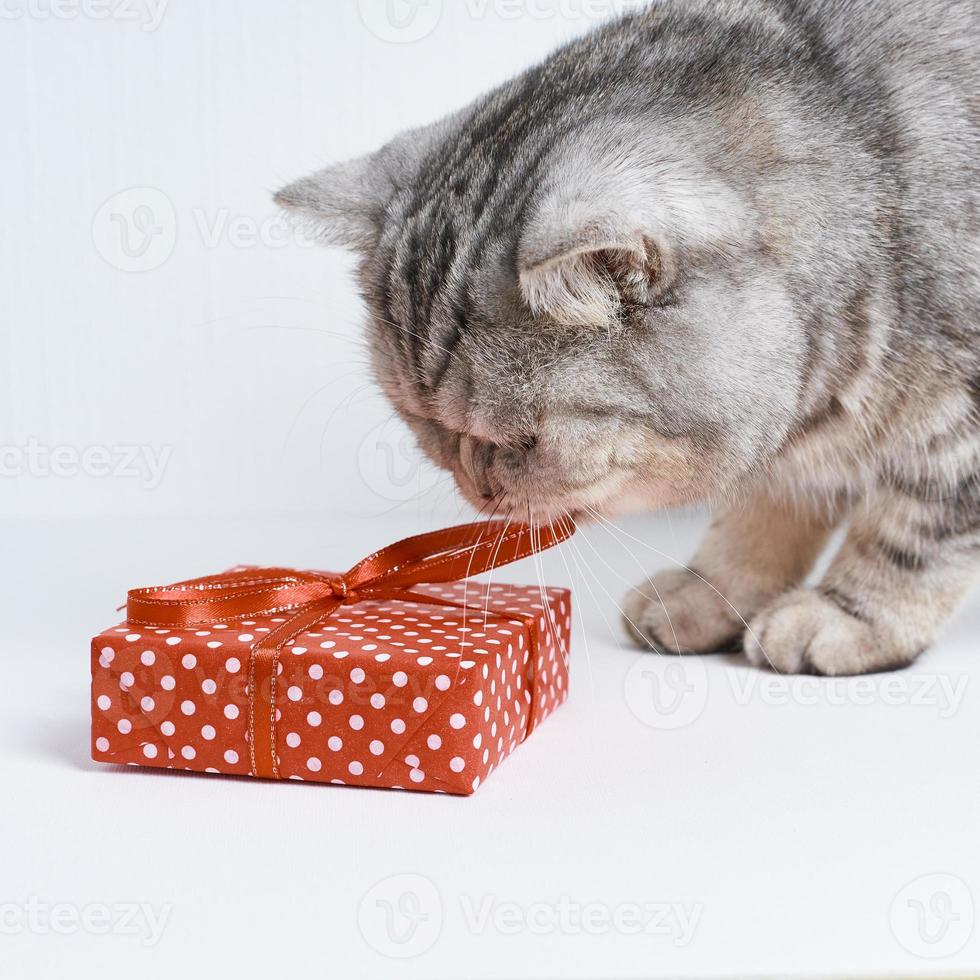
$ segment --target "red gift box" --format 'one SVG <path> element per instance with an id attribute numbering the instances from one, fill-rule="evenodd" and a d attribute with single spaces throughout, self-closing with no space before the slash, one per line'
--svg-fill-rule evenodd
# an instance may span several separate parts
<path id="1" fill-rule="evenodd" d="M 574 528 L 567 522 L 538 530 L 498 523 L 463 526 L 403 541 L 371 556 L 344 575 L 286 569 L 241 568 L 225 574 L 130 593 L 127 621 L 96 636 L 92 642 L 92 756 L 99 762 L 462 794 L 469 794 L 566 698 L 571 613 L 569 592 L 564 589 L 477 583 L 467 578 L 563 541 Z"/>

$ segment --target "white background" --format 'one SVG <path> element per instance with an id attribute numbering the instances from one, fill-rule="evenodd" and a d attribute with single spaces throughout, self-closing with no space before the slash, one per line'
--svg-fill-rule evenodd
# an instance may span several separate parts
<path id="1" fill-rule="evenodd" d="M 574 548 L 542 559 L 548 581 L 574 586 L 577 609 L 570 702 L 470 800 L 99 768 L 88 760 L 88 637 L 111 623 L 127 587 L 201 574 L 242 562 L 345 567 L 371 547 L 460 517 L 451 487 L 423 465 L 365 374 L 359 308 L 346 255 L 306 247 L 276 218 L 270 191 L 321 164 L 370 150 L 402 128 L 438 118 L 625 4 L 586 0 L 424 0 L 404 28 L 387 18 L 385 0 L 169 0 L 0 0 L 0 69 L 5 147 L 0 159 L 0 497 L 4 630 L 0 662 L 0 975 L 5 978 L 206 976 L 375 977 L 655 977 L 976 975 L 980 969 L 974 902 L 980 898 L 980 676 L 976 655 L 980 613 L 975 599 L 912 670 L 859 681 L 772 678 L 729 656 L 684 661 L 639 655 L 620 640 L 615 602 L 643 572 L 686 560 L 704 520 L 697 515 L 633 519 L 581 532 Z M 663 933 L 561 920 L 563 905 L 604 917 L 666 914 Z M 149 918 L 139 911 L 129 934 L 118 910 L 135 902 L 164 917 L 161 934 L 146 946 Z M 77 917 L 110 908 L 108 930 Z M 535 578 L 529 565 L 506 572 L 516 582 Z M 677 932 L 681 916 L 694 916 L 690 935 Z M 384 901 L 399 914 L 385 930 Z"/>

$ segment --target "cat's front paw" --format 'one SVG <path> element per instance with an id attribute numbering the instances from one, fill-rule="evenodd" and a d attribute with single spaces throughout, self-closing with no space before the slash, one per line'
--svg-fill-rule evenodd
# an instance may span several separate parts
<path id="1" fill-rule="evenodd" d="M 914 653 L 903 652 L 897 644 L 854 610 L 847 598 L 815 589 L 798 589 L 781 596 L 754 619 L 744 638 L 745 653 L 751 663 L 787 674 L 814 674 L 830 676 L 854 675 L 906 666 L 914 657 Z"/>
<path id="2" fill-rule="evenodd" d="M 624 625 L 629 635 L 642 646 L 668 653 L 706 653 L 732 649 L 744 627 L 744 621 L 731 603 L 717 590 L 696 574 L 684 569 L 660 572 L 629 593 L 624 603 L 623 616 Z"/>

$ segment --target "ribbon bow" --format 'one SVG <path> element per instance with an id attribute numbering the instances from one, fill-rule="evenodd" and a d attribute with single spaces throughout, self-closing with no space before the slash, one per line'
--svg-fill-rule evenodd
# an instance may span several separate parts
<path id="1" fill-rule="evenodd" d="M 251 644 L 248 674 L 249 729 L 252 771 L 255 776 L 279 778 L 275 749 L 276 683 L 280 650 L 294 637 L 334 614 L 342 606 L 368 601 L 397 600 L 452 607 L 484 614 L 486 610 L 411 590 L 416 585 L 456 582 L 524 558 L 567 540 L 576 529 L 570 518 L 533 530 L 526 525 L 499 521 L 463 525 L 408 538 L 373 553 L 342 575 L 283 568 L 254 568 L 188 580 L 171 585 L 129 590 L 126 609 L 128 623 L 159 628 L 188 628 L 225 621 L 286 614 L 284 622 Z M 257 693 L 268 691 L 268 725 L 256 723 Z M 509 612 L 506 618 L 521 618 Z"/>

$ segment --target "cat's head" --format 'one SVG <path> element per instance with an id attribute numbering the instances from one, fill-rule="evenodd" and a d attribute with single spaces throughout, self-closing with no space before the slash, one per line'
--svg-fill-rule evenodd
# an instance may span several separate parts
<path id="1" fill-rule="evenodd" d="M 771 455 L 787 435 L 798 396 L 805 347 L 789 294 L 744 190 L 711 160 L 713 147 L 698 144 L 696 134 L 639 132 L 629 126 L 551 127 L 511 103 L 489 102 L 435 125 L 403 134 L 377 153 L 315 173 L 280 190 L 276 201 L 308 222 L 324 241 L 353 248 L 360 256 L 359 278 L 367 305 L 374 369 L 379 383 L 433 461 L 453 473 L 463 493 L 475 506 L 499 505 L 498 512 L 543 519 L 593 508 L 606 512 L 636 503 L 661 506 L 704 499 L 724 491 Z"/>

